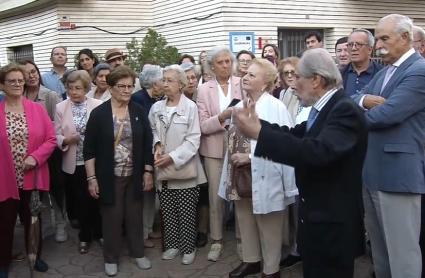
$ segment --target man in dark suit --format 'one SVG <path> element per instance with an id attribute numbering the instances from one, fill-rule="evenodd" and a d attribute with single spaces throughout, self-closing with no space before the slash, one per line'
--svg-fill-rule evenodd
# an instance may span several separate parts
<path id="1" fill-rule="evenodd" d="M 367 132 L 365 119 L 361 110 L 339 87 L 341 83 L 341 76 L 330 54 L 325 49 L 311 49 L 304 53 L 297 67 L 297 76 L 296 91 L 303 105 L 313 107 L 308 120 L 292 128 L 282 127 L 259 121 L 254 109 L 255 104 L 247 104 L 245 108 L 234 111 L 233 115 L 238 128 L 248 137 L 258 140 L 255 155 L 295 167 L 296 177 L 300 195 L 298 242 L 300 253 L 303 261 L 304 277 L 343 278 L 353 276 L 354 259 L 362 245 L 363 236 L 362 219 L 363 213 L 361 199 L 361 171 L 366 150 Z"/>
<path id="2" fill-rule="evenodd" d="M 365 218 L 365 223 L 371 242 L 375 273 L 378 278 L 396 277 L 409 278 L 416 278 L 421 276 L 421 253 L 419 245 L 419 238 L 421 219 L 421 194 L 425 194 L 424 161 L 425 123 L 425 61 L 413 48 L 412 22 L 407 16 L 393 14 L 380 19 L 376 29 L 376 52 L 387 65 L 384 69 L 377 73 L 361 93 L 354 96 L 355 101 L 367 109 L 366 118 L 369 132 L 368 137 L 368 147 L 363 171 Z"/>

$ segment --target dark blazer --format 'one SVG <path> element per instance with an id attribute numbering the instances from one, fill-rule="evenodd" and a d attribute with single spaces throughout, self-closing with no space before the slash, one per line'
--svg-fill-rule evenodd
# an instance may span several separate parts
<path id="1" fill-rule="evenodd" d="M 304 277 L 336 277 L 341 278 L 350 276 L 355 258 L 362 246 L 363 230 L 362 184 L 361 177 L 362 167 L 367 145 L 367 132 L 365 119 L 362 111 L 341 89 L 336 92 L 322 109 L 310 130 L 306 132 L 306 121 L 290 129 L 286 126 L 280 127 L 263 121 L 255 152 L 255 156 L 260 156 L 295 167 L 296 181 L 300 193 L 299 214 L 298 246 L 304 263 Z"/>
<path id="2" fill-rule="evenodd" d="M 93 110 L 87 123 L 83 151 L 85 160 L 95 158 L 95 172 L 98 180 L 100 195 L 100 201 L 104 204 L 114 204 L 115 200 L 114 153 L 114 137 L 113 118 L 111 105 L 111 101 L 108 100 Z M 134 194 L 135 198 L 140 199 L 143 193 L 143 183 L 144 165 L 153 165 L 152 144 L 152 133 L 146 113 L 142 107 L 134 102 L 130 101 L 129 106 L 129 112 L 132 131 L 133 143 L 133 180 Z"/>

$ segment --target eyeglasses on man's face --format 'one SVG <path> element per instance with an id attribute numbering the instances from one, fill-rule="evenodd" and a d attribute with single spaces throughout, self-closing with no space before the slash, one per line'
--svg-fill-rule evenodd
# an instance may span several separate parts
<path id="1" fill-rule="evenodd" d="M 349 42 L 347 45 L 349 49 L 355 48 L 359 49 L 363 47 L 364 46 L 368 45 L 368 43 L 353 42 Z"/>

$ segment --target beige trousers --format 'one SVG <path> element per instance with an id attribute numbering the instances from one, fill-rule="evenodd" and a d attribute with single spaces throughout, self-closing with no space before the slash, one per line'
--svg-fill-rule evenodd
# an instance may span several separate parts
<path id="1" fill-rule="evenodd" d="M 284 216 L 283 211 L 274 212 L 266 214 L 253 214 L 252 199 L 240 199 L 242 200 L 235 201 L 236 213 L 239 223 L 242 246 L 242 250 L 243 262 L 253 263 L 263 260 L 263 274 L 272 274 L 278 272 L 281 255 L 281 250 Z"/>
<path id="2" fill-rule="evenodd" d="M 223 237 L 223 224 L 224 204 L 224 200 L 218 196 L 218 192 L 221 175 L 223 164 L 223 159 L 204 157 L 204 164 L 209 186 L 209 205 L 210 227 L 210 237 L 214 240 L 221 240 Z"/>

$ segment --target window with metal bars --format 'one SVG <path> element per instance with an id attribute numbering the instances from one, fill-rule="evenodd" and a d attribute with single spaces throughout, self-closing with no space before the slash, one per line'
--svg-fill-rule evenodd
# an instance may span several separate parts
<path id="1" fill-rule="evenodd" d="M 305 44 L 305 36 L 309 33 L 313 31 L 317 32 L 321 34 L 322 38 L 324 38 L 324 33 L 322 29 L 278 29 L 278 43 L 280 54 L 282 58 L 293 56 L 299 56 L 302 52 L 302 51 L 306 49 Z"/>
<path id="2" fill-rule="evenodd" d="M 16 62 L 20 60 L 34 60 L 33 47 L 32 43 L 29 45 L 24 45 L 12 47 L 9 47 L 7 52 L 8 54 L 8 61 L 11 62 Z"/>

